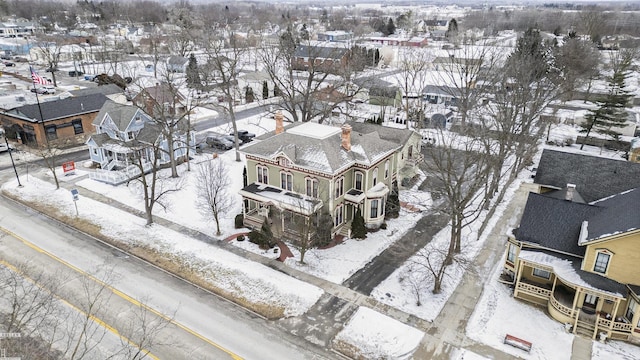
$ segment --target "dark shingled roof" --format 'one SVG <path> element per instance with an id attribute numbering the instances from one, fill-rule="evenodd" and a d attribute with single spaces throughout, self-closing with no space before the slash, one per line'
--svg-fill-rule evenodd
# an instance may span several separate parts
<path id="1" fill-rule="evenodd" d="M 589 241 L 619 233 L 623 233 L 635 230 L 640 228 L 640 216 L 638 216 L 640 208 L 640 189 L 635 189 L 592 203 L 592 204 L 603 209 L 598 216 L 594 216 L 588 219 L 588 233 L 587 240 Z"/>
<path id="2" fill-rule="evenodd" d="M 348 50 L 349 49 L 337 47 L 333 47 L 311 46 L 301 45 L 296 48 L 295 53 L 295 57 L 302 57 L 324 59 L 334 59 L 338 60 L 344 57 Z"/>
<path id="3" fill-rule="evenodd" d="M 123 89 L 118 86 L 114 84 L 108 84 L 100 86 L 90 87 L 83 89 L 69 91 L 69 93 L 76 97 L 94 94 L 102 94 L 106 96 L 116 94 L 122 94 L 124 93 Z"/>
<path id="4" fill-rule="evenodd" d="M 516 238 L 520 241 L 536 244 L 542 247 L 580 256 L 584 256 L 585 247 L 579 247 L 578 243 L 582 222 L 593 215 L 598 214 L 602 209 L 598 207 L 545 196 L 540 194 L 530 193 L 524 210 L 519 228 L 514 231 Z"/>
<path id="5" fill-rule="evenodd" d="M 40 107 L 44 121 L 48 121 L 95 112 L 98 112 L 107 100 L 106 96 L 102 94 L 92 94 L 84 96 L 72 97 L 53 101 L 41 102 Z M 14 109 L 6 113 L 8 114 L 26 118 L 36 122 L 42 121 L 37 104 L 29 104 Z"/>
<path id="6" fill-rule="evenodd" d="M 627 284 L 628 288 L 635 294 L 637 295 L 635 296 L 640 296 L 640 286 L 635 285 Z"/>
<path id="7" fill-rule="evenodd" d="M 545 149 L 540 160 L 535 178 L 535 183 L 562 188 L 566 187 L 567 183 L 576 184 L 576 189 L 582 196 L 587 203 L 597 200 L 635 188 L 640 187 L 640 164 L 600 157 L 577 154 Z"/>

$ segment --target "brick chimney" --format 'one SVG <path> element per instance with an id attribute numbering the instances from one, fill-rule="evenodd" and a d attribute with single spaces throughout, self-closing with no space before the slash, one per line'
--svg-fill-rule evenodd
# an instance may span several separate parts
<path id="1" fill-rule="evenodd" d="M 565 200 L 572 201 L 573 201 L 576 186 L 577 185 L 568 183 L 566 193 Z"/>
<path id="2" fill-rule="evenodd" d="M 351 149 L 351 132 L 352 128 L 349 124 L 345 124 L 340 128 L 342 129 L 341 140 L 341 145 L 346 151 L 350 151 Z"/>
<path id="3" fill-rule="evenodd" d="M 275 132 L 276 135 L 284 132 L 284 128 L 283 121 L 284 117 L 281 112 L 282 111 L 277 111 L 277 112 L 275 116 L 276 125 Z"/>

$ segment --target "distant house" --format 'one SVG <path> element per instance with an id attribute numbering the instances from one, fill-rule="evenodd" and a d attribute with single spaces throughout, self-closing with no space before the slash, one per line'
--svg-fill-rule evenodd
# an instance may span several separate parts
<path id="1" fill-rule="evenodd" d="M 174 55 L 167 58 L 166 63 L 167 71 L 172 72 L 181 73 L 185 73 L 188 65 L 188 59 L 184 57 Z"/>
<path id="2" fill-rule="evenodd" d="M 414 167 L 420 156 L 421 139 L 419 134 L 411 130 L 387 128 L 372 124 L 354 123 L 336 127 L 309 122 L 292 124 L 285 131 L 281 118 L 276 117 L 276 130 L 274 135 L 255 142 L 241 150 L 246 155 L 248 184 L 240 192 L 244 201 L 244 226 L 259 228 L 266 219 L 272 222 L 272 230 L 277 234 L 295 240 L 299 235 L 292 223 L 293 219 L 300 218 L 312 219 L 323 209 L 334 219 L 331 231 L 332 235 L 350 236 L 351 222 L 357 208 L 361 210 L 366 226 L 373 229 L 381 226 L 386 214 L 385 209 L 387 197 L 401 179 L 403 167 Z"/>
<path id="3" fill-rule="evenodd" d="M 301 45 L 297 47 L 292 60 L 292 67 L 296 70 L 306 70 L 313 69 L 316 71 L 331 73 L 336 73 L 342 71 L 347 65 L 349 53 L 348 49 L 340 47 L 331 47 L 315 46 Z"/>
<path id="4" fill-rule="evenodd" d="M 100 110 L 93 123 L 97 132 L 87 140 L 90 158 L 100 168 L 95 172 L 90 174 L 91 178 L 112 184 L 119 184 L 141 175 L 140 168 L 136 163 L 137 159 L 142 159 L 144 172 L 148 171 L 152 168 L 155 156 L 154 147 L 159 148 L 157 165 L 163 165 L 169 163 L 170 159 L 168 152 L 169 146 L 159 127 L 147 113 L 135 106 L 121 104 L 108 100 Z M 193 150 L 195 139 L 193 132 L 188 138 L 184 132 L 176 131 L 174 141 L 174 154 L 176 159 L 180 161 L 186 160 L 187 148 L 186 143 Z"/>
<path id="5" fill-rule="evenodd" d="M 365 40 L 375 43 L 384 45 L 395 46 L 421 47 L 425 47 L 428 43 L 428 39 L 425 37 L 415 36 L 410 38 L 392 37 L 374 36 L 370 36 Z"/>
<path id="6" fill-rule="evenodd" d="M 640 208 L 640 165 L 606 158 L 544 150 L 535 178 L 538 192 L 529 195 L 519 226 L 508 239 L 505 253 L 504 276 L 514 287 L 514 297 L 545 306 L 551 317 L 563 323 L 573 332 L 593 338 L 611 338 L 639 343 L 640 339 L 640 276 L 637 265 L 640 254 L 640 217 L 636 216 Z"/>
<path id="7" fill-rule="evenodd" d="M 338 42 L 342 42 L 347 41 L 352 39 L 352 35 L 350 32 L 342 31 L 327 31 L 323 32 L 319 32 L 317 35 L 317 40 L 319 41 Z"/>
<path id="8" fill-rule="evenodd" d="M 100 109 L 108 99 L 102 94 L 91 94 L 87 95 L 45 102 L 25 105 L 8 110 L 0 112 L 0 121 L 10 138 L 20 139 L 26 145 L 36 147 L 49 144 L 56 147 L 66 147 L 83 144 L 94 131 L 92 123 Z"/>
<path id="9" fill-rule="evenodd" d="M 187 99 L 179 90 L 179 89 L 171 84 L 165 83 L 157 83 L 156 85 L 142 89 L 138 94 L 134 96 L 132 100 L 133 104 L 145 110 L 145 112 L 155 117 L 162 116 L 182 116 L 187 110 Z"/>

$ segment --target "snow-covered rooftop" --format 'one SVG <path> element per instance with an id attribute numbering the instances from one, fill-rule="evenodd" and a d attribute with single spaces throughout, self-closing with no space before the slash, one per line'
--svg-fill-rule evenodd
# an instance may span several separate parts
<path id="1" fill-rule="evenodd" d="M 308 137 L 316 139 L 325 139 L 341 132 L 341 129 L 336 127 L 315 123 L 311 122 L 307 122 L 298 126 L 287 129 L 286 132 L 296 135 Z"/>

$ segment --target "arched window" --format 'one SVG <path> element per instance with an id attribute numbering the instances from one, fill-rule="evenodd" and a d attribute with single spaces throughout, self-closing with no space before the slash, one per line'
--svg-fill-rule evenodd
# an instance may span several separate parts
<path id="1" fill-rule="evenodd" d="M 318 196 L 318 180 L 316 179 L 311 178 L 307 178 L 305 179 L 306 191 L 306 195 L 312 197 L 317 198 Z"/>
<path id="2" fill-rule="evenodd" d="M 281 179 L 281 188 L 285 190 L 292 191 L 293 183 L 293 177 L 291 173 L 283 172 L 280 173 Z"/>
<path id="3" fill-rule="evenodd" d="M 387 178 L 388 180 L 389 174 L 390 161 L 388 159 L 385 163 L 384 170 L 384 177 L 385 181 Z"/>
<path id="4" fill-rule="evenodd" d="M 377 167 L 373 170 L 372 180 L 372 184 L 374 187 L 377 183 L 378 173 L 378 169 Z"/>
<path id="5" fill-rule="evenodd" d="M 268 184 L 268 168 L 264 166 L 260 165 L 256 165 L 257 175 L 257 182 L 260 183 L 264 184 Z"/>
<path id="6" fill-rule="evenodd" d="M 358 171 L 359 172 L 355 172 L 354 181 L 354 189 L 362 191 L 363 189 L 363 180 L 364 176 L 363 173 Z"/>

